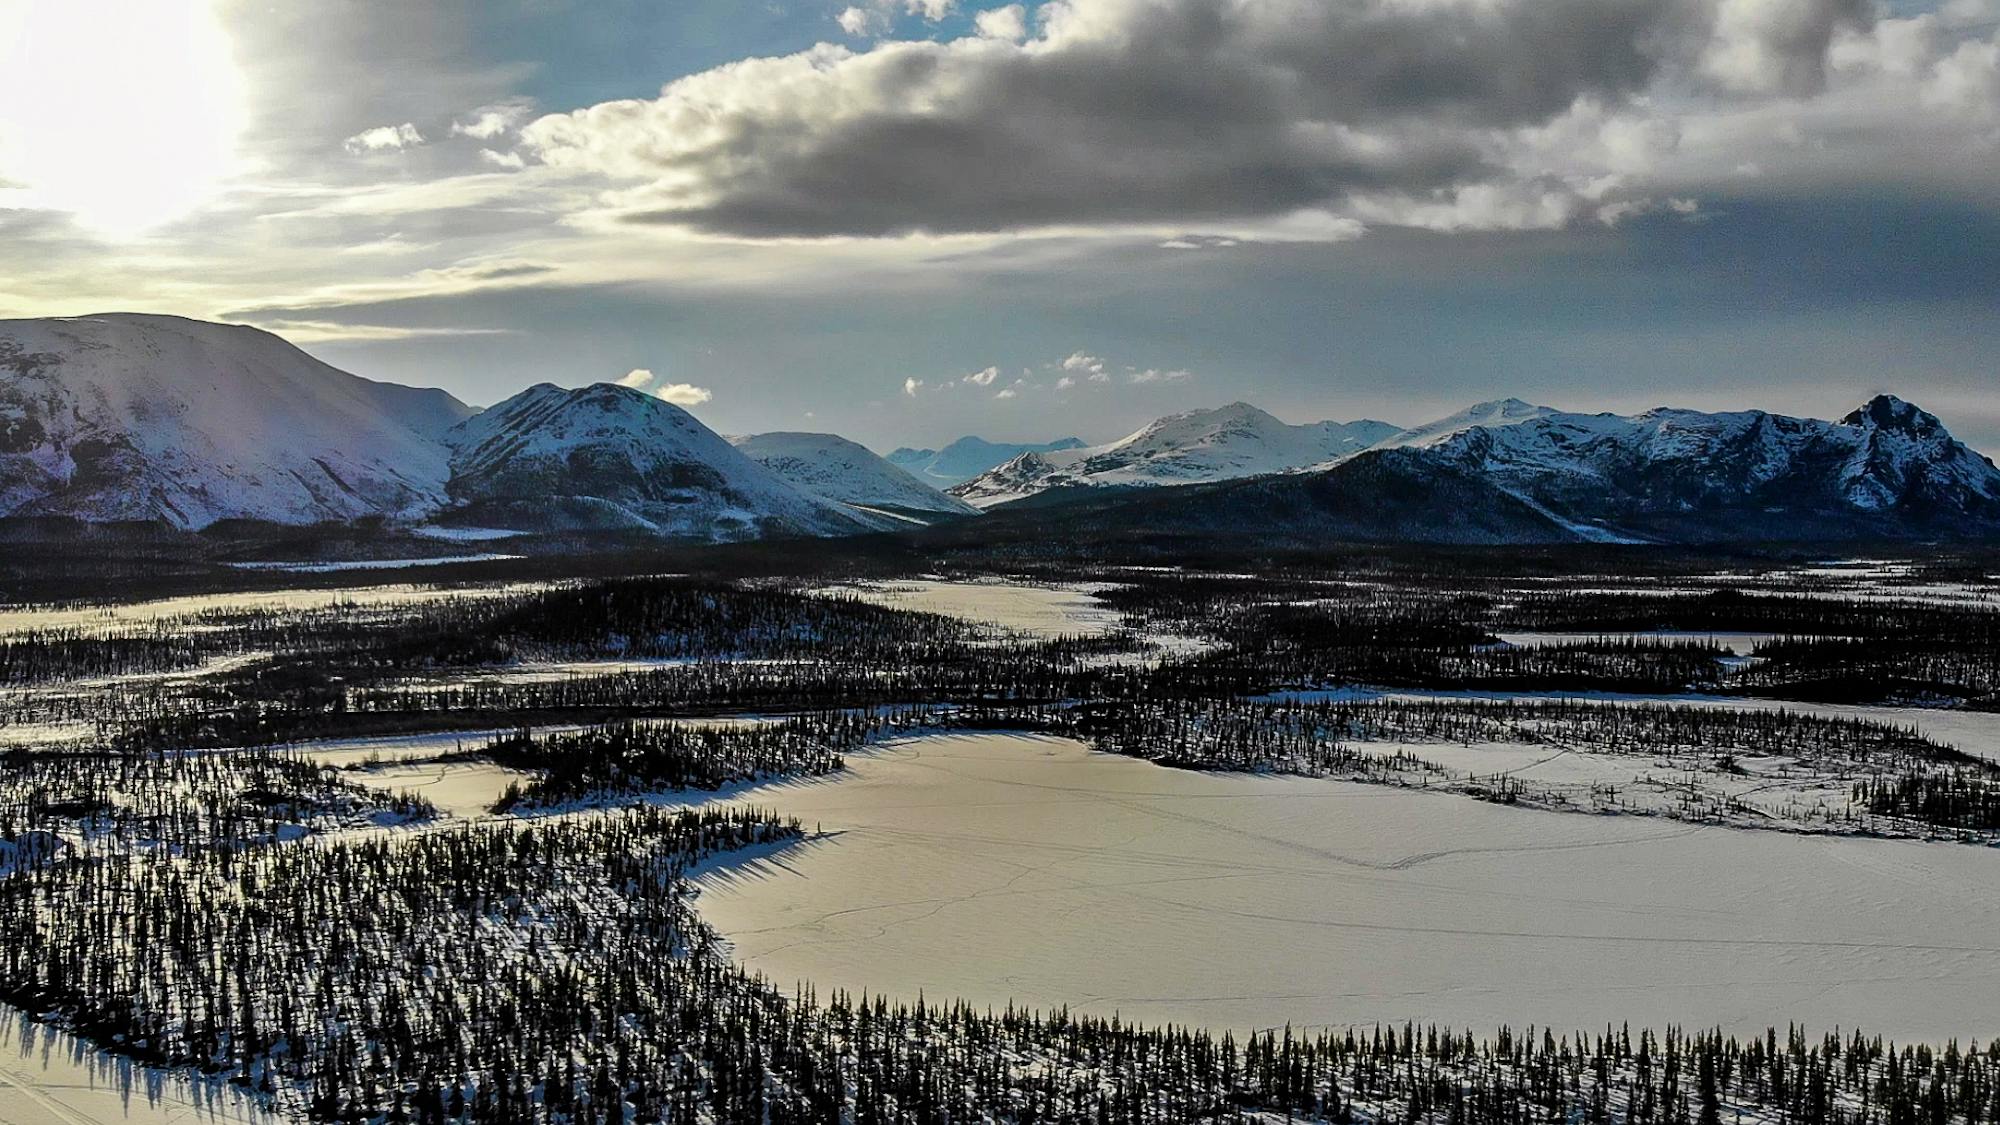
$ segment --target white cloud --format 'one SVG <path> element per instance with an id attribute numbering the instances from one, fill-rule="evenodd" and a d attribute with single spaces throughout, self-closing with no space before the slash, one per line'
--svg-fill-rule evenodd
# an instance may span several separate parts
<path id="1" fill-rule="evenodd" d="M 648 369 L 635 368 L 617 380 L 618 385 L 633 389 L 643 389 L 651 384 L 656 378 L 655 373 Z"/>
<path id="2" fill-rule="evenodd" d="M 896 14 L 919 16 L 932 24 L 944 19 L 956 9 L 958 0 L 866 0 L 866 4 L 846 7 L 835 16 L 836 22 L 848 36 L 856 38 L 874 38 L 888 33 L 892 29 Z"/>
<path id="3" fill-rule="evenodd" d="M 533 103 L 522 99 L 482 107 L 474 112 L 470 118 L 454 121 L 451 127 L 452 134 L 471 137 L 480 140 L 492 140 L 513 131 L 532 112 Z"/>
<path id="4" fill-rule="evenodd" d="M 1024 40 L 1028 33 L 1027 13 L 1023 4 L 1016 3 L 979 12 L 974 18 L 976 33 L 983 38 L 1017 42 Z"/>
<path id="5" fill-rule="evenodd" d="M 1074 377 L 1066 375 L 1059 378 L 1054 385 L 1056 390 L 1063 390 L 1072 388 L 1076 385 L 1076 381 Z"/>
<path id="6" fill-rule="evenodd" d="M 903 388 L 903 393 L 907 396 L 914 397 L 926 384 L 923 380 L 912 377 L 904 379 Z"/>
<path id="7" fill-rule="evenodd" d="M 390 342 L 425 338 L 458 337 L 511 334 L 509 329 L 420 326 L 394 326 L 350 323 L 322 320 L 268 319 L 257 322 L 259 326 L 295 344 L 337 342 Z"/>
<path id="8" fill-rule="evenodd" d="M 517 152 L 502 152 L 491 149 L 481 149 L 480 158 L 483 162 L 492 166 L 510 170 L 518 170 L 525 167 L 526 162 L 523 156 Z"/>
<path id="9" fill-rule="evenodd" d="M 654 392 L 658 398 L 678 406 L 689 407 L 703 404 L 712 400 L 713 394 L 710 389 L 685 383 L 674 383 L 661 386 Z"/>
<path id="10" fill-rule="evenodd" d="M 836 17 L 836 21 L 844 32 L 852 37 L 861 38 L 877 34 L 882 30 L 886 30 L 887 22 L 879 13 L 863 8 L 850 6 L 839 13 Z"/>
<path id="11" fill-rule="evenodd" d="M 1128 370 L 1127 377 L 1130 383 L 1140 385 L 1162 382 L 1176 382 L 1186 380 L 1192 377 L 1192 373 L 1185 370 L 1165 370 L 1148 368 L 1143 370 Z"/>
<path id="12" fill-rule="evenodd" d="M 413 123 L 380 126 L 365 130 L 346 139 L 342 145 L 348 152 L 357 154 L 386 151 L 400 150 L 425 144 L 425 138 Z"/>
<path id="13" fill-rule="evenodd" d="M 990 366 L 982 370 L 963 376 L 966 382 L 983 387 L 991 385 L 999 376 L 999 370 L 997 366 Z"/>
<path id="14" fill-rule="evenodd" d="M 2000 33 L 1986 42 L 1968 42 L 1960 44 L 1955 51 L 1937 62 L 1923 89 L 1923 101 L 1928 106 L 1956 112 L 1977 118 L 1990 119 L 2000 116 Z"/>
<path id="15" fill-rule="evenodd" d="M 1017 388 L 1013 387 L 1007 387 L 995 393 L 994 398 L 1002 400 L 1017 398 Z"/>
<path id="16" fill-rule="evenodd" d="M 1026 5 L 978 12 L 973 36 L 883 42 L 863 52 L 825 44 L 791 56 L 745 60 L 671 82 L 657 99 L 606 103 L 528 125 L 525 142 L 549 164 L 618 182 L 606 204 L 623 220 L 741 238 L 896 237 L 953 233 L 1155 230 L 1186 245 L 1202 234 L 1272 241 L 1349 240 L 1373 222 L 1448 230 L 1549 228 L 1591 218 L 1603 207 L 1664 192 L 1693 197 L 1703 185 L 1649 181 L 1684 120 L 1764 110 L 1793 120 L 1840 91 L 1828 59 L 1836 43 L 1878 23 L 1867 0 L 1372 0 L 1217 4 L 1217 0 L 1065 0 L 1041 6 L 1030 31 Z M 850 13 L 936 16 L 949 8 L 942 0 L 874 0 Z M 1955 102 L 1984 100 L 1977 53 L 1938 96 Z M 979 175 L 965 175 L 966 153 L 979 153 Z M 1021 129 L 1022 106 L 1033 107 L 1035 129 Z"/>

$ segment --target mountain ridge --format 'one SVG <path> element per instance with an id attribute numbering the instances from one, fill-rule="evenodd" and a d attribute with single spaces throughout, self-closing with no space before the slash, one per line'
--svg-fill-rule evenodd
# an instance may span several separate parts
<path id="1" fill-rule="evenodd" d="M 999 443 L 968 435 L 960 438 L 937 450 L 900 447 L 884 457 L 889 463 L 903 469 L 932 487 L 947 490 L 1022 454 L 1032 452 L 1043 453 L 1082 448 L 1085 444 L 1081 439 L 1071 436 L 1044 443 Z"/>
<path id="2" fill-rule="evenodd" d="M 896 531 L 988 509 L 963 535 L 1005 535 L 1036 525 L 1063 536 L 1185 530 L 1273 539 L 1396 538 L 1425 541 L 1678 543 L 2000 537 L 2000 468 L 1955 438 L 1939 418 L 1894 395 L 1877 395 L 1833 421 L 1750 410 L 1711 412 L 1662 407 L 1634 414 L 1568 412 L 1515 399 L 1489 401 L 1405 430 L 1376 422 L 1287 424 L 1247 402 L 1169 415 L 1101 447 L 1069 439 L 1023 450 L 944 496 L 919 477 L 837 435 L 780 432 L 727 441 L 677 405 L 623 386 L 537 384 L 482 412 L 441 391 L 373 381 L 338 370 L 257 328 L 143 314 L 0 321 L 0 518 L 199 529 L 220 523 L 445 523 L 526 531 L 627 531 L 699 541 Z M 999 446 L 965 438 L 955 444 L 984 457 Z"/>
<path id="3" fill-rule="evenodd" d="M 1291 425 L 1248 403 L 1236 402 L 1218 408 L 1169 414 L 1114 442 L 1098 446 L 1050 452 L 1027 452 L 952 489 L 951 493 L 983 509 L 1018 502 L 1042 493 L 1106 488 L 1142 488 L 1193 484 L 1299 470 L 1369 447 L 1399 431 L 1389 423 L 1367 420 Z"/>
<path id="4" fill-rule="evenodd" d="M 537 529 L 639 530 L 676 537 L 724 541 L 774 534 L 837 535 L 877 529 L 840 505 L 800 490 L 739 450 L 676 405 L 628 387 L 602 382 L 571 390 L 543 382 L 465 420 L 446 437 L 452 449 L 449 495 L 465 519 L 539 522 Z"/>
<path id="5" fill-rule="evenodd" d="M 226 518 L 264 518 L 293 523 L 419 513 L 442 501 L 449 466 L 439 436 L 472 412 L 447 392 L 368 380 L 333 368 L 276 336 L 251 328 L 149 314 L 112 313 L 85 317 L 0 321 L 0 514 L 94 520 L 158 520 L 179 528 L 198 528 Z"/>
<path id="6" fill-rule="evenodd" d="M 1175 489 L 1170 501 L 1128 493 L 1093 502 L 1086 496 L 1020 519 L 1047 523 L 1057 535 L 1088 524 L 1102 533 L 1221 528 L 1274 537 L 1461 541 L 1468 518 L 1493 542 L 1543 542 L 1552 526 L 1574 542 L 1689 543 L 2000 537 L 2000 468 L 1951 436 L 1936 417 L 1892 395 L 1879 395 L 1836 422 L 1751 411 L 1711 413 L 1664 407 L 1633 415 L 1567 413 L 1514 400 L 1483 404 L 1411 430 L 1308 471 Z M 1430 515 L 1434 527 L 1411 522 L 1410 495 L 1453 495 Z M 1400 523 L 1366 513 L 1368 504 L 1399 514 Z"/>
<path id="7" fill-rule="evenodd" d="M 978 509 L 936 489 L 859 444 L 834 434 L 779 431 L 730 438 L 732 445 L 801 490 L 866 513 L 896 519 L 909 516 L 923 523 L 938 518 L 979 515 Z"/>

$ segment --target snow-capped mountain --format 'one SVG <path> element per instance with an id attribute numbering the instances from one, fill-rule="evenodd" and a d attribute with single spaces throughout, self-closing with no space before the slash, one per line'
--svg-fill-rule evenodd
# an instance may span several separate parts
<path id="1" fill-rule="evenodd" d="M 327 366 L 274 335 L 252 328 L 153 315 L 109 314 L 89 317 L 0 321 L 0 516 L 66 516 L 90 521 L 159 520 L 180 528 L 201 528 L 222 519 L 245 518 L 297 524 L 381 514 L 409 517 L 444 502 L 449 459 L 439 437 L 472 411 L 446 392 L 373 382 Z"/>
<path id="2" fill-rule="evenodd" d="M 834 434 L 776 432 L 730 438 L 737 449 L 801 490 L 870 515 L 918 523 L 931 523 L 940 517 L 978 514 L 979 510 L 928 485 L 860 445 Z"/>
<path id="3" fill-rule="evenodd" d="M 1390 438 L 1382 448 L 1406 448 L 1479 474 L 1591 536 L 1681 539 L 1701 535 L 1810 538 L 1848 524 L 1892 523 L 1910 532 L 1957 533 L 2000 517 L 2000 469 L 1950 436 L 1936 417 L 1886 394 L 1834 422 L 1751 411 L 1718 413 L 1662 408 L 1631 416 L 1566 413 L 1513 400 L 1487 404 Z"/>
<path id="4" fill-rule="evenodd" d="M 465 421 L 446 436 L 453 448 L 449 492 L 461 518 L 487 525 L 528 529 L 573 528 L 641 530 L 679 538 L 735 540 L 774 534 L 835 535 L 881 527 L 842 505 L 802 491 L 730 444 L 677 406 L 631 388 L 602 383 L 572 390 L 540 383 Z"/>
<path id="5" fill-rule="evenodd" d="M 1161 418 L 1121 440 L 1102 446 L 1043 453 L 1026 453 L 951 490 L 953 494 L 984 509 L 1053 491 L 1114 487 L 1130 488 L 1205 483 L 1291 471 L 1326 462 L 1368 448 L 1399 431 L 1391 424 L 1366 420 L 1347 423 L 1323 422 L 1292 426 L 1256 407 L 1240 402 L 1216 409 L 1185 412 Z"/>
<path id="6" fill-rule="evenodd" d="M 149 315 L 0 321 L 0 516 L 150 521 L 191 530 L 232 518 L 293 524 L 384 517 L 397 524 L 429 520 L 527 530 L 608 528 L 708 540 L 895 530 L 1005 504 L 1013 515 L 990 534 L 1254 533 L 1276 541 L 1322 538 L 1493 541 L 1619 540 L 1669 542 L 2000 537 L 2000 470 L 1916 406 L 1885 394 L 1834 422 L 1751 411 L 1713 413 L 1663 408 L 1632 415 L 1570 413 L 1511 399 L 1485 403 L 1406 431 L 1377 422 L 1289 425 L 1246 403 L 1170 416 L 1108 446 L 1024 449 L 945 496 L 855 444 L 831 435 L 771 433 L 729 443 L 674 404 L 607 383 L 573 390 L 540 384 L 480 414 L 444 392 L 370 381 L 332 368 L 261 330 Z M 916 460 L 938 475 L 1003 448 L 969 439 Z"/>
<path id="7" fill-rule="evenodd" d="M 1085 443 L 1078 438 L 1070 437 L 1047 443 L 993 443 L 977 437 L 967 436 L 958 439 L 940 450 L 900 448 L 887 455 L 886 460 L 934 488 L 949 489 L 1025 453 L 1043 453 L 1082 448 Z"/>
<path id="8" fill-rule="evenodd" d="M 1906 402 L 1885 394 L 1834 422 L 1754 411 L 1714 413 L 1662 408 L 1631 416 L 1572 414 L 1511 400 L 1484 404 L 1402 433 L 1310 471 L 1180 490 L 1172 497 L 1114 496 L 1053 516 L 1106 533 L 1233 530 L 1298 540 L 1338 538 L 1482 542 L 1611 541 L 1654 542 L 1795 541 L 1930 537 L 1987 539 L 2000 534 L 2000 468 L 1953 438 L 1937 418 Z"/>

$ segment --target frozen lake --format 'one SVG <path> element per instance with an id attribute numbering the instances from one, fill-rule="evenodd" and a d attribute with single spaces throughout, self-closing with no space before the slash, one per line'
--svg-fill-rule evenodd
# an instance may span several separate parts
<path id="1" fill-rule="evenodd" d="M 0 608 L 0 636 L 13 636 L 33 631 L 72 630 L 91 635 L 109 635 L 170 620 L 211 613 L 271 613 L 322 610 L 340 606 L 375 609 L 455 599 L 501 596 L 540 588 L 532 583 L 457 587 L 402 585 L 203 594 L 134 602 L 76 606 Z"/>
<path id="2" fill-rule="evenodd" d="M 1117 630 L 1122 615 L 1093 596 L 1099 584 L 1043 585 L 990 581 L 901 580 L 826 587 L 826 593 L 847 594 L 894 608 L 938 614 L 1004 628 L 1036 637 L 1101 636 Z"/>
<path id="3" fill-rule="evenodd" d="M 1486 1031 L 1502 1023 L 1600 1030 L 1607 1022 L 1755 1030 L 1793 1020 L 1935 1041 L 2000 1034 L 2000 854 L 1979 848 L 1738 831 L 1635 817 L 1598 817 L 1504 808 L 1458 797 L 1310 779 L 1194 773 L 1092 752 L 1069 740 L 988 733 L 907 739 L 853 759 L 843 779 L 754 790 L 744 800 L 816 823 L 829 837 L 705 877 L 698 909 L 732 941 L 737 958 L 787 988 L 799 978 L 836 988 L 1047 1007 L 1064 1004 L 1136 1020 L 1250 1028 L 1434 1021 Z"/>

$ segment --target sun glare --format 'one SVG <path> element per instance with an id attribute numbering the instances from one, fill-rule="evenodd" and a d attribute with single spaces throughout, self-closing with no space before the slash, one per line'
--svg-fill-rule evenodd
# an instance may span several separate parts
<path id="1" fill-rule="evenodd" d="M 235 169 L 237 136 L 244 120 L 242 81 L 211 0 L 0 0 L 0 206 L 62 210 L 95 231 L 126 237 L 185 214 L 208 198 Z"/>

